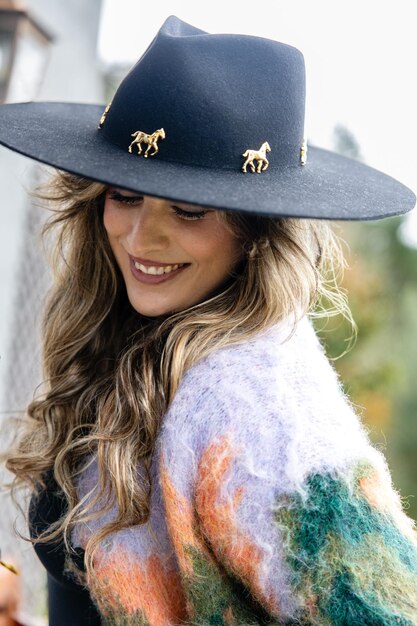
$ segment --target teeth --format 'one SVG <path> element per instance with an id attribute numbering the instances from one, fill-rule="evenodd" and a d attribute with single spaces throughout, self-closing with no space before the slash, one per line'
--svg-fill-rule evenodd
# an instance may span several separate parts
<path id="1" fill-rule="evenodd" d="M 185 264 L 170 265 L 161 267 L 156 267 L 152 266 L 148 267 L 141 264 L 135 261 L 135 267 L 143 272 L 147 274 L 156 275 L 160 275 L 169 273 L 177 269 Z"/>

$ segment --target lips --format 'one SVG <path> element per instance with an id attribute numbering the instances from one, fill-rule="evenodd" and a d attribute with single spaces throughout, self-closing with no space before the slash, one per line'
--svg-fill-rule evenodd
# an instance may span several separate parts
<path id="1" fill-rule="evenodd" d="M 166 274 L 158 275 L 147 274 L 142 271 L 136 267 L 135 262 L 136 259 L 134 257 L 130 257 L 130 263 L 131 271 L 135 279 L 142 283 L 147 284 L 151 284 L 153 285 L 167 282 L 173 279 L 188 268 L 190 264 L 185 264 L 170 272 Z M 152 264 L 148 262 L 146 265 L 148 266 L 152 266 Z M 157 263 L 153 263 L 153 266 L 157 267 Z M 140 260 L 138 262 L 142 264 Z"/>
<path id="2" fill-rule="evenodd" d="M 164 266 L 147 266 L 143 265 L 136 261 L 134 261 L 134 266 L 135 264 L 136 269 L 140 270 L 146 274 L 155 275 L 160 275 L 167 274 L 179 268 L 185 264 L 179 264 Z"/>
<path id="3" fill-rule="evenodd" d="M 164 262 L 154 261 L 143 259 L 129 255 L 130 258 L 144 266 L 149 267 L 165 267 L 170 265 L 172 266 L 181 263 L 175 262 Z"/>

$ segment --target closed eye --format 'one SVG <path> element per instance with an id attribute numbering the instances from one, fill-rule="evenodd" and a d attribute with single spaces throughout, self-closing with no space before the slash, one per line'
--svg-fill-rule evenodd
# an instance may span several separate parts
<path id="1" fill-rule="evenodd" d="M 120 193 L 116 191 L 112 191 L 108 193 L 108 197 L 113 200 L 117 202 L 124 203 L 122 204 L 134 205 L 138 203 L 143 200 L 143 196 L 127 196 Z"/>
<path id="2" fill-rule="evenodd" d="M 108 193 L 109 198 L 115 201 L 126 205 L 130 205 L 134 206 L 138 204 L 143 200 L 143 196 L 127 196 L 120 193 L 116 191 L 112 191 Z M 176 215 L 182 219 L 187 220 L 197 220 L 202 218 L 205 214 L 209 212 L 208 210 L 194 211 L 188 211 L 174 205 L 171 206 Z"/>
<path id="3" fill-rule="evenodd" d="M 174 205 L 172 207 L 174 211 L 181 219 L 190 220 L 197 220 L 202 218 L 209 211 L 205 210 L 204 210 L 196 212 L 186 211 Z"/>

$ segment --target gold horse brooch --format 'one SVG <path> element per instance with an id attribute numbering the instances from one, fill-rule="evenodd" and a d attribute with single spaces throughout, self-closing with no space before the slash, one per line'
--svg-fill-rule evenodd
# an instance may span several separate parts
<path id="1" fill-rule="evenodd" d="M 163 128 L 161 128 L 151 133 L 153 134 L 148 134 L 142 131 L 137 131 L 130 135 L 135 138 L 129 146 L 128 151 L 132 154 L 133 146 L 137 144 L 139 156 L 142 152 L 141 142 L 148 144 L 144 157 L 147 158 L 150 150 L 152 147 L 155 151 L 149 154 L 153 157 L 158 151 L 158 147 L 157 142 L 160 138 L 165 140 L 165 132 Z"/>
<path id="2" fill-rule="evenodd" d="M 268 142 L 264 142 L 259 150 L 248 149 L 241 155 L 247 158 L 242 167 L 242 171 L 245 172 L 247 171 L 247 166 L 249 165 L 252 171 L 259 173 L 267 169 L 269 162 L 266 156 L 266 152 L 270 152 L 271 150 Z M 254 162 L 256 159 L 258 163 L 256 170 Z"/>

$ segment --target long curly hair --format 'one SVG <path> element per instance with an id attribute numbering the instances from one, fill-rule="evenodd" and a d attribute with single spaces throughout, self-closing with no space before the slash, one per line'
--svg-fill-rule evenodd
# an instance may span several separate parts
<path id="1" fill-rule="evenodd" d="M 123 279 L 112 253 L 103 224 L 103 214 L 106 185 L 66 173 L 57 171 L 49 182 L 34 194 L 49 202 L 52 214 L 42 234 L 55 237 L 51 260 L 54 277 L 43 319 L 43 359 L 44 381 L 38 395 L 29 405 L 13 447 L 8 451 L 6 466 L 13 474 L 12 492 L 25 485 L 33 495 L 45 487 L 45 476 L 50 471 L 67 499 L 67 512 L 33 542 L 48 542 L 63 538 L 70 551 L 70 531 L 77 522 L 90 520 L 98 502 L 104 515 L 115 501 L 118 515 L 92 536 L 85 548 L 86 573 L 92 572 L 94 552 L 107 534 L 148 521 L 151 485 L 150 464 L 161 421 L 187 369 L 217 348 L 242 342 L 290 315 L 294 315 L 294 329 L 299 318 L 306 314 L 317 317 L 341 314 L 356 328 L 348 306 L 346 292 L 339 285 L 346 264 L 340 239 L 326 220 L 271 218 L 237 212 L 219 211 L 221 218 L 238 238 L 246 257 L 222 289 L 207 299 L 182 311 L 158 317 L 144 317 L 134 310 L 128 300 Z M 93 452 L 97 458 L 101 488 L 87 503 L 77 501 L 76 478 L 84 469 Z M 144 464 L 145 478 L 138 482 L 138 463 Z"/>

